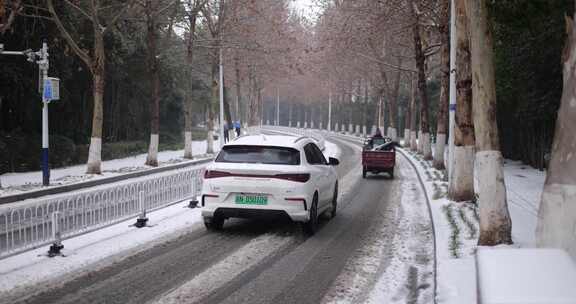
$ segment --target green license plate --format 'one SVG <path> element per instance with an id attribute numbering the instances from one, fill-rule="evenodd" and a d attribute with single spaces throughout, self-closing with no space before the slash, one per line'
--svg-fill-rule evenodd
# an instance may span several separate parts
<path id="1" fill-rule="evenodd" d="M 237 195 L 235 198 L 235 202 L 236 204 L 249 205 L 267 205 L 268 199 L 266 196 L 260 195 Z"/>

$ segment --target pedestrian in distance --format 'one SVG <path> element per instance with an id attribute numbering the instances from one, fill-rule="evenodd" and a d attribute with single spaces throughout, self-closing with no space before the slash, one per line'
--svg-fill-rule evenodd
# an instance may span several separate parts
<path id="1" fill-rule="evenodd" d="M 224 143 L 230 142 L 229 141 L 229 125 L 227 121 L 225 121 L 224 124 Z"/>
<path id="2" fill-rule="evenodd" d="M 241 134 L 241 125 L 240 121 L 236 121 L 234 124 L 235 129 L 237 137 L 239 137 Z"/>

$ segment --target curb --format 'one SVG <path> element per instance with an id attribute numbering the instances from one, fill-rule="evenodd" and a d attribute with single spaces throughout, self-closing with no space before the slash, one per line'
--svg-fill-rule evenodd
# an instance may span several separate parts
<path id="1" fill-rule="evenodd" d="M 433 237 L 434 241 L 433 240 L 434 254 L 434 303 L 437 303 L 438 279 L 437 247 L 436 238 L 436 232 L 434 219 L 431 207 L 430 199 L 423 180 L 421 175 L 416 166 L 412 161 L 406 154 L 407 152 L 402 148 L 395 149 L 400 152 L 400 153 L 411 165 L 416 172 L 417 175 L 426 198 L 428 210 L 432 226 Z"/>

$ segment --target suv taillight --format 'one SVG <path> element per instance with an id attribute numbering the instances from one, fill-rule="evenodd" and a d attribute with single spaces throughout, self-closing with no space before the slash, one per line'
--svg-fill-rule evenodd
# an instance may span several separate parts
<path id="1" fill-rule="evenodd" d="M 308 173 L 302 173 L 298 174 L 279 174 L 275 175 L 275 178 L 287 180 L 297 182 L 306 183 L 310 178 L 310 174 Z"/>
<path id="2" fill-rule="evenodd" d="M 230 173 L 222 171 L 208 170 L 206 170 L 204 174 L 204 178 L 206 179 L 215 178 L 226 177 L 231 175 Z"/>

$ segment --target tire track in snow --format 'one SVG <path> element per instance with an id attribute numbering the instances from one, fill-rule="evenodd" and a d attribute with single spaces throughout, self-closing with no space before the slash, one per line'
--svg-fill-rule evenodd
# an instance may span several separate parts
<path id="1" fill-rule="evenodd" d="M 267 257 L 271 256 L 285 249 L 295 242 L 295 238 L 273 234 L 265 234 L 254 239 L 224 259 L 210 267 L 187 282 L 159 298 L 154 303 L 158 304 L 197 303 L 238 276 L 259 264 Z"/>

